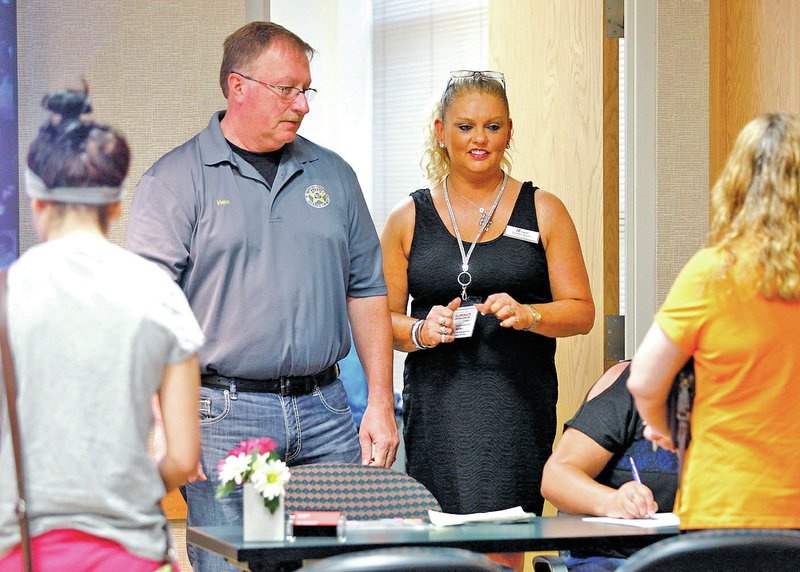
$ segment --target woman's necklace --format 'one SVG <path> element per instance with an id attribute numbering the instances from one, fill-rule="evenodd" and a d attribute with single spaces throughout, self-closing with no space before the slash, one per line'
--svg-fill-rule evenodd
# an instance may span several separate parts
<path id="1" fill-rule="evenodd" d="M 449 175 L 445 176 L 443 183 L 443 191 L 445 200 L 456 237 L 460 252 L 462 261 L 462 270 L 457 277 L 457 281 L 462 289 L 461 296 L 463 300 L 467 300 L 467 287 L 472 283 L 472 277 L 469 271 L 469 260 L 480 237 L 485 231 L 505 190 L 508 177 L 507 173 L 503 170 L 503 180 L 499 191 L 488 213 L 483 217 L 478 231 L 467 253 L 465 251 L 453 209 L 450 201 L 446 182 Z"/>
<path id="2" fill-rule="evenodd" d="M 479 225 L 483 225 L 484 221 L 487 219 L 487 215 L 486 210 L 484 206 L 480 206 L 475 203 L 468 198 L 457 191 L 453 188 L 453 192 L 457 194 L 461 198 L 477 208 L 480 214 Z M 492 220 L 490 219 L 486 226 L 487 230 L 491 226 Z"/>

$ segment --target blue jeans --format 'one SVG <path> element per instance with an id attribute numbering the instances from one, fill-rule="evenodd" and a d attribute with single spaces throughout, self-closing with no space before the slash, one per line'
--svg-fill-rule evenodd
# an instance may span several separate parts
<path id="1" fill-rule="evenodd" d="M 202 467 L 209 480 L 187 484 L 186 491 L 188 510 L 188 526 L 242 525 L 242 490 L 238 488 L 226 498 L 216 500 L 213 495 L 218 484 L 216 468 L 219 461 L 225 458 L 229 450 L 248 438 L 271 437 L 277 444 L 277 452 L 290 466 L 328 462 L 356 463 L 361 461 L 361 450 L 343 384 L 338 380 L 305 396 L 282 397 L 278 394 L 245 392 L 233 393 L 227 389 L 201 387 L 199 408 L 202 442 Z M 221 558 L 189 544 L 187 552 L 195 572 L 216 572 L 233 568 Z"/>

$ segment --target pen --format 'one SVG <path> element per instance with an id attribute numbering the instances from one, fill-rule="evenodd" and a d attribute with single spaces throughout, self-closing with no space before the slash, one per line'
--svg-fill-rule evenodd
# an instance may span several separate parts
<path id="1" fill-rule="evenodd" d="M 633 457 L 629 457 L 630 464 L 632 472 L 633 477 L 636 483 L 642 484 L 642 482 L 636 465 Z M 651 519 L 654 518 L 654 514 L 648 514 L 645 518 Z"/>
<path id="2" fill-rule="evenodd" d="M 638 471 L 635 463 L 633 457 L 629 457 L 632 473 L 634 479 L 638 484 L 642 484 L 642 482 Z"/>

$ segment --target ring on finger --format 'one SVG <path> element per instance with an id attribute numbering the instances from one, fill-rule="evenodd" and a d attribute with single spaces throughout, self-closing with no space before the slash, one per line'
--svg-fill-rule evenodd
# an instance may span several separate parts
<path id="1" fill-rule="evenodd" d="M 515 324 L 518 325 L 521 323 L 520 317 L 517 315 L 514 316 L 515 320 Z"/>
<path id="2" fill-rule="evenodd" d="M 516 309 L 512 306 L 509 303 L 508 307 L 510 308 L 510 312 L 512 315 L 516 315 Z"/>
<path id="3" fill-rule="evenodd" d="M 445 334 L 447 333 L 447 329 L 445 326 L 441 326 L 439 329 L 439 333 L 441 334 Z"/>
<path id="4" fill-rule="evenodd" d="M 446 321 L 444 317 L 442 316 L 441 315 L 438 319 L 438 323 L 443 326 L 444 325 Z"/>
<path id="5" fill-rule="evenodd" d="M 442 333 L 441 336 L 441 343 L 445 343 L 446 339 L 446 337 L 444 333 Z"/>

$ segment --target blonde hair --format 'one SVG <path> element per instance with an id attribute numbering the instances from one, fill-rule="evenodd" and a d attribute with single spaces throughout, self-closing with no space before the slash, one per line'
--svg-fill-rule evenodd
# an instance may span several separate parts
<path id="1" fill-rule="evenodd" d="M 508 99 L 503 84 L 496 80 L 477 75 L 469 77 L 450 80 L 441 97 L 433 106 L 429 119 L 425 127 L 423 143 L 423 149 L 420 164 L 422 170 L 427 180 L 433 185 L 440 183 L 449 172 L 450 159 L 446 148 L 439 146 L 439 142 L 436 136 L 434 124 L 437 117 L 443 121 L 454 100 L 463 94 L 475 92 L 490 94 L 501 99 L 508 114 L 510 114 Z M 512 161 L 507 148 L 501 163 L 501 168 L 510 174 L 512 166 Z"/>
<path id="2" fill-rule="evenodd" d="M 724 274 L 737 260 L 735 252 L 739 247 L 754 248 L 760 276 L 757 280 L 758 291 L 768 299 L 797 300 L 800 296 L 800 186 L 800 117 L 786 113 L 773 113 L 758 116 L 747 124 L 740 132 L 721 175 L 711 191 L 712 220 L 708 243 L 727 253 L 729 258 Z"/>

